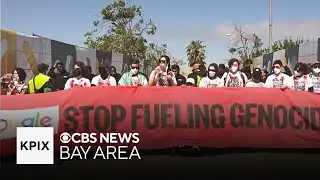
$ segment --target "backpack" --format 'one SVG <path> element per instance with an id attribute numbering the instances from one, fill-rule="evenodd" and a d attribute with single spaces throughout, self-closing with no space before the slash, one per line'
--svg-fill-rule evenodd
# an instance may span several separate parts
<path id="1" fill-rule="evenodd" d="M 246 83 L 244 76 L 242 72 L 240 72 L 240 75 L 243 82 L 243 87 L 245 87 Z M 229 74 L 229 72 L 227 72 L 227 75 L 224 79 L 224 86 L 226 86 L 226 85 L 227 81 L 226 83 L 227 79 L 227 78 Z"/>

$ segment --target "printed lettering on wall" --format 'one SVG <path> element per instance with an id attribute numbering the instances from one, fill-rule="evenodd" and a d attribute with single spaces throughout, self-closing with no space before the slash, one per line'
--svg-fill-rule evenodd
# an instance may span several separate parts
<path id="1" fill-rule="evenodd" d="M 110 65 L 111 65 L 112 57 L 112 52 L 110 51 L 104 51 L 96 50 L 96 71 L 99 72 L 98 69 L 99 68 L 101 64 L 106 63 Z"/>
<path id="2" fill-rule="evenodd" d="M 17 36 L 15 32 L 13 32 L 5 30 L 1 30 L 1 75 L 8 73 L 11 73 L 12 71 L 16 66 L 16 52 L 17 40 L 16 38 Z"/>
<path id="3" fill-rule="evenodd" d="M 73 45 L 68 44 L 53 40 L 51 40 L 51 52 L 52 64 L 53 64 L 58 60 L 64 63 L 66 69 L 69 73 L 72 72 L 74 63 L 75 63 L 77 59 L 76 54 L 76 47 Z"/>

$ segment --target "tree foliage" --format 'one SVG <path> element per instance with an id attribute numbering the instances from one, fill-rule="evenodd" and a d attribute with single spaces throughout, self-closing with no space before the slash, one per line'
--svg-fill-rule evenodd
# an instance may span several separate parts
<path id="1" fill-rule="evenodd" d="M 200 40 L 196 40 L 198 41 L 191 41 L 189 45 L 186 47 L 187 53 L 188 60 L 187 58 L 188 64 L 189 66 L 193 66 L 196 63 L 205 64 L 205 57 L 206 59 L 205 52 L 206 46 L 204 46 Z"/>
<path id="2" fill-rule="evenodd" d="M 231 47 L 229 47 L 229 52 L 233 55 L 238 56 L 240 60 L 244 60 L 253 58 L 253 57 L 263 53 L 264 49 L 262 47 L 263 43 L 260 37 L 259 37 L 255 34 L 249 34 L 244 31 L 241 26 L 235 25 L 234 26 L 234 30 L 233 35 L 233 39 L 232 37 L 233 43 Z"/>
<path id="3" fill-rule="evenodd" d="M 147 50 L 147 41 L 145 38 L 146 35 L 154 35 L 156 31 L 156 27 L 151 19 L 146 22 L 142 16 L 142 6 L 131 5 L 129 1 L 123 0 L 118 0 L 108 5 L 101 10 L 101 17 L 97 20 L 93 22 L 94 30 L 90 31 L 85 34 L 85 44 L 90 48 L 100 50 L 106 50 L 121 53 L 132 56 L 132 57 L 140 60 L 145 58 L 145 54 Z"/>
<path id="4" fill-rule="evenodd" d="M 171 61 L 171 64 L 175 64 L 182 65 L 184 64 L 184 61 L 181 59 L 177 58 L 173 56 L 168 52 L 167 45 L 165 44 L 160 44 L 160 45 L 156 43 L 150 43 L 147 48 L 146 55 L 146 59 L 148 59 L 148 65 L 149 65 L 153 68 L 157 66 L 159 62 L 158 62 L 160 58 L 162 55 L 166 55 L 170 57 Z"/>
<path id="5" fill-rule="evenodd" d="M 263 43 L 261 37 L 254 33 L 248 33 L 243 30 L 240 25 L 234 25 L 234 30 L 232 40 L 233 44 L 229 47 L 228 51 L 234 56 L 237 56 L 241 61 L 245 61 L 245 60 L 254 58 L 270 52 L 268 48 L 263 47 Z M 294 40 L 290 37 L 283 40 L 280 40 L 276 41 L 272 44 L 272 48 L 271 52 L 279 51 L 280 50 L 285 49 L 296 46 L 305 42 L 307 42 L 303 39 L 299 39 Z"/>

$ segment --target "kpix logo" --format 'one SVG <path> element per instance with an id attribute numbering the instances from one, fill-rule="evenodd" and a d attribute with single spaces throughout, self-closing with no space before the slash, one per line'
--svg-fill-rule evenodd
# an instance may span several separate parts
<path id="1" fill-rule="evenodd" d="M 17 164 L 53 164 L 54 162 L 54 128 L 52 127 L 17 127 Z"/>
<path id="2" fill-rule="evenodd" d="M 48 150 L 48 151 L 50 150 L 48 146 L 49 142 L 50 141 L 21 141 L 21 150 L 35 150 L 33 149 L 40 150 Z"/>

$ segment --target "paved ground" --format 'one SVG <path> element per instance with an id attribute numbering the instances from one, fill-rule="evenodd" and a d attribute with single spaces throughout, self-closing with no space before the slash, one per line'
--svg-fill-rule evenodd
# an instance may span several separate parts
<path id="1" fill-rule="evenodd" d="M 18 166 L 13 162 L 3 162 L 1 169 L 1 176 L 10 175 L 12 179 L 18 176 L 26 178 L 29 177 L 48 177 L 64 179 L 84 178 L 97 179 L 102 177 L 106 178 L 115 177 L 124 179 L 141 178 L 155 178 L 178 179 L 189 177 L 203 179 L 202 177 L 212 177 L 216 179 L 224 179 L 232 177 L 243 178 L 250 178 L 248 177 L 271 179 L 283 179 L 289 176 L 305 178 L 314 175 L 320 175 L 320 154 L 295 154 L 263 153 L 249 153 L 243 154 L 240 153 L 236 154 L 225 154 L 213 156 L 199 157 L 186 157 L 161 155 L 155 156 L 143 156 L 143 160 L 133 160 L 129 161 L 125 160 L 88 160 L 84 161 L 82 160 L 66 161 L 60 165 L 48 166 Z M 283 174 L 281 177 L 279 173 Z"/>

